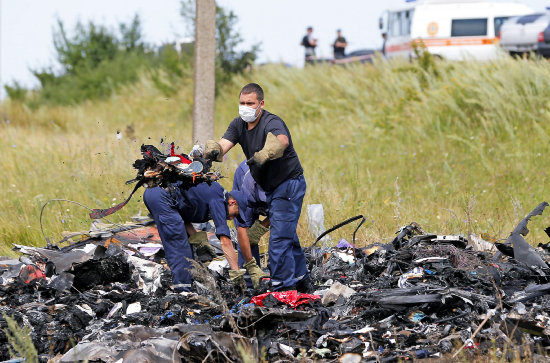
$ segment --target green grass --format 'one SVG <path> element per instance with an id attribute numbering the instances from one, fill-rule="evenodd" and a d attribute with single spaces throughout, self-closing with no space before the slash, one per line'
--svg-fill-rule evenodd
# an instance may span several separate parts
<path id="1" fill-rule="evenodd" d="M 326 228 L 352 216 L 363 213 L 368 222 L 358 235 L 360 245 L 390 240 L 398 227 L 414 220 L 428 231 L 443 234 L 477 232 L 503 239 L 531 209 L 547 198 L 548 160 L 550 133 L 550 65 L 545 61 L 518 61 L 507 59 L 487 63 L 465 62 L 437 62 L 430 68 L 399 61 L 388 63 L 379 59 L 372 65 L 357 65 L 349 67 L 322 66 L 293 69 L 269 65 L 238 77 L 221 89 L 217 97 L 215 135 L 219 138 L 237 113 L 238 93 L 243 84 L 253 81 L 262 84 L 266 94 L 266 109 L 282 117 L 290 129 L 297 152 L 304 167 L 308 188 L 304 204 L 321 203 L 325 206 Z M 0 166 L 4 176 L 0 180 L 0 254 L 7 254 L 12 243 L 44 245 L 38 221 L 41 205 L 50 198 L 71 199 L 92 207 L 107 207 L 122 200 L 131 189 L 123 183 L 136 175 L 131 165 L 138 156 L 141 143 L 157 144 L 161 138 L 175 142 L 187 153 L 191 146 L 192 84 L 190 80 L 170 98 L 163 94 L 144 75 L 139 83 L 126 87 L 107 100 L 66 107 L 41 107 L 32 111 L 17 103 L 4 102 L 0 110 L 1 155 Z M 44 230 L 53 241 L 61 239 L 62 230 L 86 230 L 89 225 L 87 211 L 72 204 L 54 203 L 45 209 Z M 226 177 L 221 184 L 230 189 L 234 169 L 244 157 L 238 145 L 220 167 Z M 542 229 L 550 224 L 547 216 L 533 219 L 527 240 L 533 243 L 547 240 Z M 137 195 L 128 206 L 111 218 L 122 222 L 138 210 L 147 211 Z M 304 214 L 299 223 L 299 234 L 306 245 L 312 241 Z M 349 225 L 332 236 L 351 240 L 353 227 Z M 130 124 L 135 130 L 121 140 L 115 140 L 116 130 L 125 132 Z"/>

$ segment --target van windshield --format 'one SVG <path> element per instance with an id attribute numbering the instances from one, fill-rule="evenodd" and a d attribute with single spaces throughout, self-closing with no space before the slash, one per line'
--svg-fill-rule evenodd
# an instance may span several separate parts
<path id="1" fill-rule="evenodd" d="M 535 22 L 538 19 L 545 14 L 539 13 L 535 14 L 532 14 L 524 16 L 519 17 L 516 22 L 519 24 L 525 25 L 526 24 Z"/>
<path id="2" fill-rule="evenodd" d="M 452 20 L 451 35 L 452 37 L 475 36 L 487 36 L 487 18 L 481 18 L 479 19 L 456 19 Z"/>

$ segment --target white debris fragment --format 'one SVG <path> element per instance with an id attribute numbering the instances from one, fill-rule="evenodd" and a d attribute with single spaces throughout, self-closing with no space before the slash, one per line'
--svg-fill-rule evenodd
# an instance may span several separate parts
<path id="1" fill-rule="evenodd" d="M 325 305 L 337 301 L 340 296 L 343 296 L 344 298 L 348 298 L 357 293 L 356 291 L 344 285 L 339 282 L 335 282 L 328 291 L 322 298 L 322 304 Z"/>
<path id="2" fill-rule="evenodd" d="M 223 270 L 229 268 L 229 264 L 227 260 L 225 259 L 221 260 L 215 260 L 211 262 L 208 266 L 208 269 L 212 271 L 216 272 L 220 274 L 223 274 Z"/>
<path id="3" fill-rule="evenodd" d="M 139 313 L 141 310 L 141 306 L 140 302 L 137 302 L 129 304 L 126 310 L 126 315 L 134 314 L 135 313 Z"/>

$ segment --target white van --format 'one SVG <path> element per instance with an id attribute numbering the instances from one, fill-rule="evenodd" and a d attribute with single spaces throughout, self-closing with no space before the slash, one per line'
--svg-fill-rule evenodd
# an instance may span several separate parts
<path id="1" fill-rule="evenodd" d="M 388 57 L 402 56 L 408 58 L 413 56 L 412 43 L 417 42 L 423 42 L 430 53 L 443 58 L 455 60 L 473 59 L 484 60 L 496 58 L 498 54 L 497 45 L 498 41 L 497 37 L 501 25 L 510 17 L 532 13 L 531 9 L 525 5 L 516 3 L 474 0 L 427 0 L 411 2 L 408 0 L 403 7 L 385 12 L 380 19 L 380 29 L 386 36 L 383 52 Z"/>

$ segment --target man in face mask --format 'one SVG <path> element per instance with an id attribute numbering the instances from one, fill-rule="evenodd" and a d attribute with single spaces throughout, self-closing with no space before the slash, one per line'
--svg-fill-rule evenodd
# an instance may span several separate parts
<path id="1" fill-rule="evenodd" d="M 218 142 L 212 140 L 206 141 L 205 156 L 216 161 L 223 161 L 223 155 L 239 142 L 247 159 L 252 177 L 265 192 L 271 226 L 269 245 L 269 261 L 272 289 L 278 291 L 297 289 L 304 292 L 309 289 L 309 273 L 306 266 L 305 257 L 300 245 L 296 230 L 306 189 L 306 184 L 303 174 L 303 170 L 293 145 L 289 130 L 281 118 L 264 109 L 264 92 L 258 84 L 250 83 L 242 88 L 239 97 L 239 116 L 232 121 L 224 135 Z"/>

